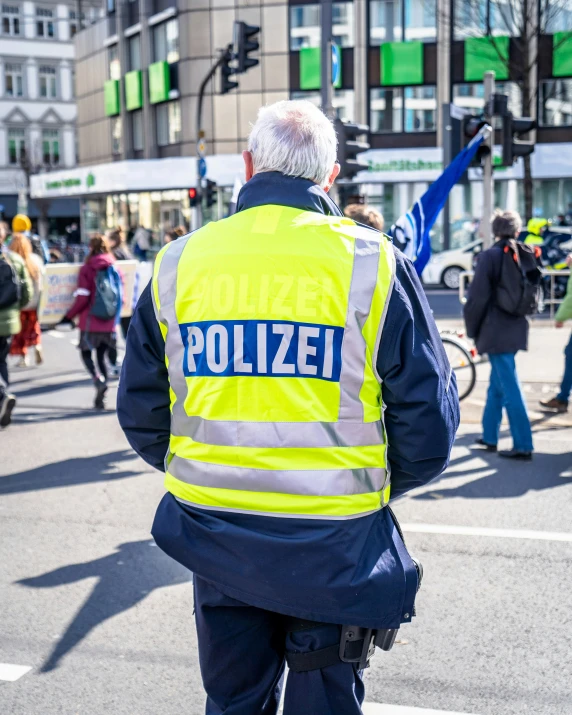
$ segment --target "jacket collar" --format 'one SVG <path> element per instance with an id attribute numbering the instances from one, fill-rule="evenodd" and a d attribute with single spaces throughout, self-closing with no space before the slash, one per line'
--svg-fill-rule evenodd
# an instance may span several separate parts
<path id="1" fill-rule="evenodd" d="M 321 213 L 327 215 L 342 216 L 343 214 L 339 208 L 323 189 L 309 180 L 302 178 L 286 176 L 278 172 L 265 172 L 254 175 L 240 190 L 237 203 L 237 212 L 260 206 L 272 204 Z"/>

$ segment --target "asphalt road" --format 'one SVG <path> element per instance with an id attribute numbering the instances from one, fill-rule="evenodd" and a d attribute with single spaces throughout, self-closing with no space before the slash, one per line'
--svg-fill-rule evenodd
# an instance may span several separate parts
<path id="1" fill-rule="evenodd" d="M 69 331 L 45 335 L 46 366 L 12 371 L 19 404 L 12 427 L 0 434 L 0 707 L 1 715 L 201 715 L 204 701 L 198 666 L 190 575 L 154 546 L 149 534 L 155 508 L 163 492 L 160 477 L 134 456 L 119 429 L 113 410 L 114 390 L 110 391 L 109 409 L 102 415 L 91 410 L 92 388 L 83 371 Z M 479 366 L 479 385 L 464 407 L 464 418 L 450 468 L 440 480 L 396 503 L 395 510 L 405 526 L 408 546 L 424 562 L 425 576 L 414 623 L 401 629 L 397 646 L 389 653 L 378 652 L 366 676 L 368 715 L 433 715 L 434 711 L 475 715 L 572 715 L 572 453 L 572 418 L 549 418 L 534 411 L 537 456 L 532 464 L 502 463 L 496 456 L 471 450 L 484 397 L 487 365 Z M 538 397 L 549 393 L 561 368 L 560 356 L 567 334 L 548 330 L 534 335 L 534 351 L 521 363 L 526 392 L 533 409 Z"/>

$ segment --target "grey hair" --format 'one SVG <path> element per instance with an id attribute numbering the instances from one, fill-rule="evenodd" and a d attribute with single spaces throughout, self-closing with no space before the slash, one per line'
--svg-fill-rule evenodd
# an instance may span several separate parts
<path id="1" fill-rule="evenodd" d="M 508 210 L 502 211 L 497 209 L 493 215 L 491 225 L 494 236 L 498 238 L 509 237 L 513 237 L 521 231 L 522 227 L 522 221 L 520 215 L 515 211 Z"/>
<path id="2" fill-rule="evenodd" d="M 275 171 L 285 175 L 309 179 L 323 188 L 326 184 L 336 162 L 337 148 L 337 138 L 333 125 L 320 109 L 307 100 L 284 100 L 261 108 L 249 137 L 248 148 L 252 155 L 255 173 Z"/>

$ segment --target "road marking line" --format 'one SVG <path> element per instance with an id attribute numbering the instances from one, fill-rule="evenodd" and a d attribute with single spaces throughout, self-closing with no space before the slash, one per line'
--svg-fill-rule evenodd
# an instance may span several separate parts
<path id="1" fill-rule="evenodd" d="M 33 666 L 26 666 L 11 664 L 4 663 L 0 663 L 0 680 L 5 681 L 14 682 L 31 670 Z"/>
<path id="2" fill-rule="evenodd" d="M 438 710 L 404 706 L 391 705 L 375 703 L 364 703 L 363 708 L 364 715 L 470 715 L 465 713 Z"/>
<path id="3" fill-rule="evenodd" d="M 519 530 L 458 526 L 431 524 L 421 524 L 411 523 L 409 524 L 401 524 L 402 529 L 407 532 L 471 536 L 481 536 L 503 538 L 509 538 L 539 540 L 551 541 L 572 542 L 572 533 L 525 530 Z"/>

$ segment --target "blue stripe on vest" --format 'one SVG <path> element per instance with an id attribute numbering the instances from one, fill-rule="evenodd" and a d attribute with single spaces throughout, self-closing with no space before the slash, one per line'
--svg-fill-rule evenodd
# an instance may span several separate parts
<path id="1" fill-rule="evenodd" d="M 184 346 L 184 359 L 183 370 L 186 377 L 199 376 L 245 376 L 306 377 L 336 382 L 340 381 L 342 344 L 344 327 L 288 321 L 249 320 L 241 321 L 203 321 L 179 325 Z"/>

